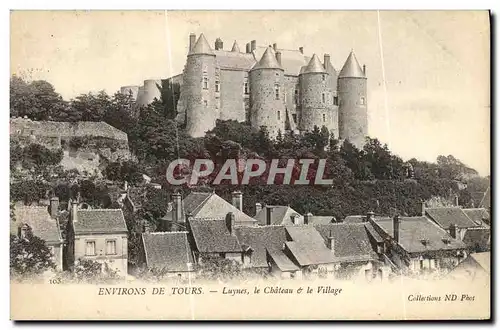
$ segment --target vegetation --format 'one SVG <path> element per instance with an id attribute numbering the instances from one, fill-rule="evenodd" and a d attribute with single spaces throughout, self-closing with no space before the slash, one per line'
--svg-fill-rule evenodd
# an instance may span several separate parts
<path id="1" fill-rule="evenodd" d="M 28 276 L 39 275 L 48 270 L 52 270 L 56 267 L 52 260 L 52 253 L 45 243 L 45 241 L 38 237 L 30 234 L 26 237 L 20 237 L 10 234 L 10 271 L 12 276 L 17 278 L 30 277 Z"/>

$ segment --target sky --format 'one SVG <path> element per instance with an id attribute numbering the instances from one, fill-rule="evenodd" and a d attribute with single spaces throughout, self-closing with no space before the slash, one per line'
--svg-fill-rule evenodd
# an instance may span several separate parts
<path id="1" fill-rule="evenodd" d="M 258 45 L 278 44 L 278 48 L 297 49 L 303 45 L 305 55 L 330 53 L 333 66 L 339 71 L 352 48 L 361 65 L 366 64 L 368 81 L 368 99 L 369 135 L 387 143 L 392 151 L 406 160 L 414 157 L 420 160 L 435 161 L 438 155 L 453 155 L 483 175 L 490 174 L 490 37 L 488 12 L 484 11 L 252 11 L 245 12 L 223 11 L 12 11 L 11 16 L 11 72 L 34 80 L 41 79 L 49 81 L 66 100 L 79 94 L 104 90 L 111 94 L 126 85 L 141 85 L 145 79 L 160 79 L 180 73 L 185 65 L 189 33 L 204 33 L 212 47 L 217 36 L 224 40 L 224 48 L 229 50 L 235 39 L 243 51 L 247 42 L 256 39 Z"/>

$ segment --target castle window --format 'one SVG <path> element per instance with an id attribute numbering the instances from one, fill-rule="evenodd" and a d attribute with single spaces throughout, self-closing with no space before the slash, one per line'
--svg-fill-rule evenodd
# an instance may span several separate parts
<path id="1" fill-rule="evenodd" d="M 209 85 L 208 84 L 208 77 L 204 77 L 203 80 L 203 89 L 208 90 L 209 86 L 208 88 Z"/>
<path id="2" fill-rule="evenodd" d="M 323 122 L 326 122 L 326 115 L 324 114 L 322 115 L 323 119 Z"/>
<path id="3" fill-rule="evenodd" d="M 299 102 L 299 93 L 298 89 L 295 89 L 295 104 L 298 104 Z"/>
<path id="4" fill-rule="evenodd" d="M 278 100 L 280 99 L 280 86 L 277 84 L 275 84 L 275 99 Z"/>
<path id="5" fill-rule="evenodd" d="M 244 94 L 247 95 L 249 94 L 249 88 L 248 81 L 249 80 L 245 79 L 244 84 Z"/>
<path id="6" fill-rule="evenodd" d="M 217 81 L 215 83 L 215 92 L 220 92 L 220 83 L 221 82 Z"/>
<path id="7" fill-rule="evenodd" d="M 208 101 L 206 100 L 204 100 L 204 104 L 206 108 L 208 105 Z"/>
<path id="8" fill-rule="evenodd" d="M 326 103 L 326 94 L 324 93 L 322 93 L 322 103 Z"/>
<path id="9" fill-rule="evenodd" d="M 364 97 L 361 97 L 360 99 L 360 103 L 361 105 L 365 105 L 366 102 Z"/>
<path id="10" fill-rule="evenodd" d="M 339 105 L 339 101 L 338 96 L 335 96 L 334 99 L 334 105 Z"/>
<path id="11" fill-rule="evenodd" d="M 280 120 L 280 111 L 277 111 L 277 119 Z"/>
<path id="12" fill-rule="evenodd" d="M 325 81 L 326 80 L 326 76 L 324 73 L 322 76 L 322 80 Z"/>

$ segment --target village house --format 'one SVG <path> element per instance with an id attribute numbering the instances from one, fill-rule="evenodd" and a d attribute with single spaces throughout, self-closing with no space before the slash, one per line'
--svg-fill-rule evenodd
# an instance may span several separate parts
<path id="1" fill-rule="evenodd" d="M 337 222 L 334 216 L 314 216 L 311 212 L 302 215 L 289 206 L 277 205 L 263 205 L 260 203 L 256 203 L 255 207 L 256 211 L 255 219 L 258 221 L 258 225 L 262 226 L 279 225 L 300 225 L 309 224 L 313 225 L 320 224 L 327 224 Z"/>
<path id="2" fill-rule="evenodd" d="M 421 216 L 417 217 L 402 217 L 396 216 L 392 219 L 380 219 L 376 221 L 373 219 L 368 220 L 379 237 L 376 242 L 382 243 L 382 252 L 388 260 L 388 262 L 394 264 L 396 268 L 400 270 L 404 273 L 414 274 L 418 274 L 425 271 L 430 272 L 436 271 L 442 268 L 450 268 L 455 266 L 467 256 L 466 247 L 464 243 L 455 236 L 455 238 L 446 231 L 431 220 L 426 217 Z"/>
<path id="3" fill-rule="evenodd" d="M 188 237 L 188 232 L 166 232 L 142 233 L 142 244 L 141 259 L 144 266 L 148 269 L 161 271 L 163 276 L 170 278 L 183 279 L 190 278 L 195 275 L 194 270 L 194 263 L 193 254 Z"/>
<path id="4" fill-rule="evenodd" d="M 63 271 L 63 257 L 64 241 L 61 234 L 59 223 L 57 219 L 59 206 L 59 199 L 56 197 L 51 198 L 49 207 L 45 206 L 34 206 L 16 205 L 14 209 L 14 219 L 11 219 L 10 228 L 10 233 L 17 236 L 27 238 L 29 237 L 29 233 L 42 239 L 51 251 L 52 255 L 52 260 L 56 266 L 56 270 Z"/>
<path id="5" fill-rule="evenodd" d="M 253 226 L 257 224 L 257 221 L 243 212 L 243 198 L 241 192 L 235 191 L 232 195 L 232 203 L 228 202 L 219 196 L 214 192 L 192 192 L 183 199 L 180 193 L 173 193 L 172 198 L 171 210 L 162 219 L 163 224 L 161 230 L 167 231 L 186 230 L 186 218 L 191 217 L 194 219 L 224 219 L 228 213 L 232 213 L 235 217 L 235 225 L 246 226 Z"/>
<path id="6" fill-rule="evenodd" d="M 67 253 L 68 265 L 71 269 L 79 259 L 84 259 L 93 260 L 102 263 L 104 268 L 108 267 L 124 277 L 127 273 L 128 265 L 128 253 L 127 240 L 128 232 L 123 213 L 121 209 L 79 209 L 77 201 L 71 201 L 71 208 L 69 225 L 67 228 L 68 246 Z"/>

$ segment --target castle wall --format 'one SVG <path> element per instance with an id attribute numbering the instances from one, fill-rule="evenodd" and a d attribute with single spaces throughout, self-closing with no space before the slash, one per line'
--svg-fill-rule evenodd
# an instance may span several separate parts
<path id="1" fill-rule="evenodd" d="M 205 135 L 205 132 L 214 128 L 216 121 L 219 117 L 219 113 L 216 108 L 215 91 L 215 55 L 193 54 L 187 57 L 187 60 L 181 94 L 185 92 L 186 116 L 186 129 L 188 134 L 193 137 L 200 137 Z M 208 78 L 208 88 L 204 90 L 204 78 Z"/>
<path id="2" fill-rule="evenodd" d="M 290 119 L 296 118 L 295 123 L 298 126 L 299 117 L 300 97 L 300 92 L 299 79 L 297 76 L 293 76 L 286 75 L 284 78 L 285 91 L 286 95 L 285 97 L 286 109 L 290 115 Z M 298 95 L 295 94 L 296 90 L 298 93 Z M 295 102 L 296 98 L 298 103 Z"/>
<path id="3" fill-rule="evenodd" d="M 236 120 L 243 123 L 246 119 L 244 96 L 244 80 L 248 73 L 244 71 L 228 70 L 220 70 L 220 119 L 223 120 Z"/>
<path id="4" fill-rule="evenodd" d="M 338 81 L 339 107 L 339 133 L 341 139 L 347 139 L 358 148 L 362 148 L 365 142 L 365 138 L 368 134 L 367 101 L 367 80 L 362 78 L 340 78 Z M 362 98 L 364 98 L 364 106 L 362 103 Z"/>
<path id="5" fill-rule="evenodd" d="M 301 119 L 300 126 L 302 130 L 312 131 L 316 125 L 320 130 L 325 125 L 329 131 L 336 130 L 336 120 L 334 119 L 335 115 L 333 108 L 333 95 L 329 84 L 327 80 L 328 74 L 324 73 L 310 73 L 300 75 L 302 104 Z"/>
<path id="6" fill-rule="evenodd" d="M 161 96 L 161 91 L 162 81 L 160 80 L 145 80 L 144 83 L 142 91 L 137 97 L 137 104 L 140 106 L 146 106 L 154 101 L 155 98 L 159 100 L 160 100 Z"/>
<path id="7" fill-rule="evenodd" d="M 263 126 L 267 126 L 268 131 L 271 138 L 275 138 L 280 130 L 283 135 L 284 133 L 286 115 L 284 97 L 285 97 L 284 74 L 283 70 L 275 69 L 260 69 L 250 71 L 250 94 L 251 112 L 250 119 L 252 127 L 257 129 Z M 280 96 L 278 101 L 275 96 L 275 83 L 280 87 Z"/>

